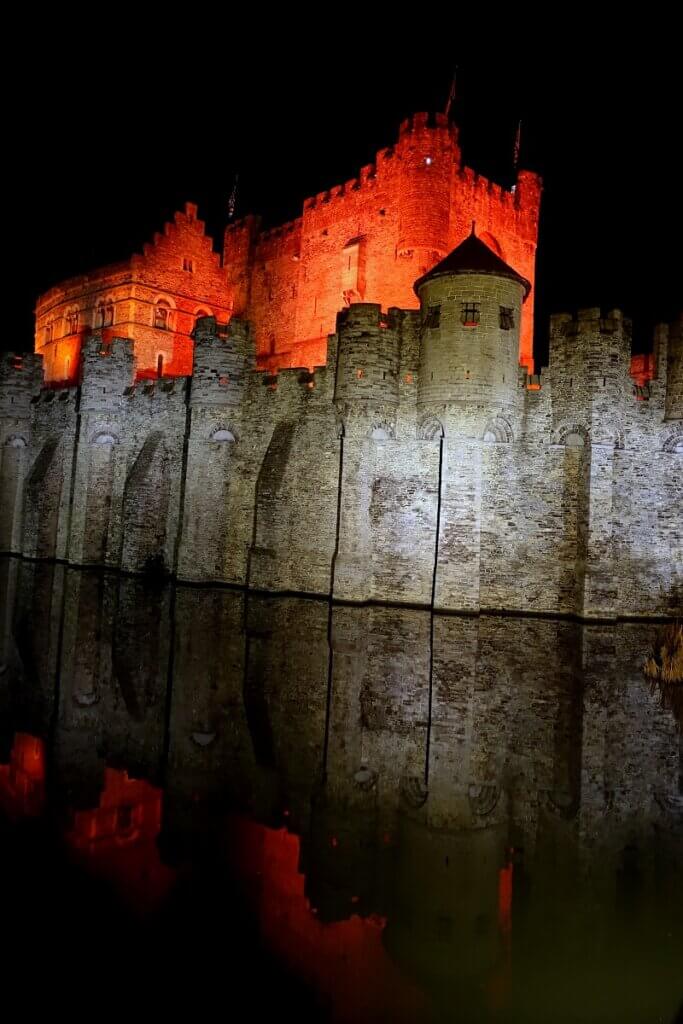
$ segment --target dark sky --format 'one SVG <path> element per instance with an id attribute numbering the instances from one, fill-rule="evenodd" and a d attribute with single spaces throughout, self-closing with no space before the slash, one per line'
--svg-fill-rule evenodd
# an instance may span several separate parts
<path id="1" fill-rule="evenodd" d="M 443 109 L 454 66 L 458 64 L 458 99 L 455 109 L 466 164 L 508 185 L 517 118 L 523 120 L 521 164 L 543 174 L 544 187 L 535 302 L 539 327 L 538 349 L 543 357 L 548 313 L 595 305 L 622 308 L 634 318 L 637 348 L 646 348 L 653 323 L 673 318 L 681 306 L 682 175 L 679 155 L 682 95 L 675 55 L 658 52 L 649 64 L 619 56 L 620 46 L 588 39 L 570 56 L 538 61 L 535 49 L 474 60 L 470 50 L 435 42 L 409 46 L 352 32 L 322 49 L 315 42 L 264 49 L 251 39 L 211 49 L 207 40 L 172 60 L 149 60 L 148 46 L 164 52 L 171 39 L 144 40 L 137 51 L 104 53 L 100 61 L 62 62 L 52 40 L 44 38 L 15 87 L 23 101 L 10 112 L 9 216 L 19 293 L 12 297 L 11 331 L 2 339 L 5 348 L 28 349 L 32 344 L 32 310 L 37 294 L 62 278 L 135 252 L 188 199 L 195 201 L 219 245 L 233 174 L 240 171 L 238 215 L 258 211 L 269 224 L 298 215 L 303 197 L 350 178 L 380 148 L 395 141 L 400 120 L 415 110 Z"/>

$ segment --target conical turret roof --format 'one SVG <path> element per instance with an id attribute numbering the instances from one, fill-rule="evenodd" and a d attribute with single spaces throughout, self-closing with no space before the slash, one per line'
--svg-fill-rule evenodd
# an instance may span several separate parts
<path id="1" fill-rule="evenodd" d="M 480 239 L 475 235 L 473 227 L 472 233 L 447 256 L 414 283 L 414 289 L 417 294 L 424 283 L 438 277 L 465 274 L 481 274 L 508 278 L 516 281 L 523 285 L 526 299 L 531 289 L 530 282 L 512 268 Z"/>

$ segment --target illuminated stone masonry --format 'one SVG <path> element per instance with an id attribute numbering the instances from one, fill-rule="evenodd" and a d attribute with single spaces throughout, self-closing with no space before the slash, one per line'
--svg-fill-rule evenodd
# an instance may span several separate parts
<path id="1" fill-rule="evenodd" d="M 529 283 L 473 234 L 415 284 L 421 311 L 382 308 L 358 302 L 339 314 L 336 334 L 329 338 L 327 366 L 316 370 L 285 369 L 275 375 L 258 371 L 250 325 L 234 317 L 226 327 L 203 317 L 194 330 L 193 375 L 136 382 L 132 341 L 92 336 L 84 345 L 82 383 L 78 388 L 41 388 L 41 357 L 11 357 L 3 363 L 0 402 L 2 496 L 0 550 L 136 572 L 163 568 L 188 581 L 217 581 L 267 590 L 323 594 L 350 601 L 389 601 L 465 611 L 496 610 L 578 614 L 587 617 L 676 614 L 683 604 L 683 393 L 681 387 L 681 321 L 656 333 L 655 378 L 642 387 L 631 379 L 629 324 L 617 310 L 604 317 L 597 309 L 552 318 L 550 366 L 534 378 L 518 365 L 519 324 Z"/>
<path id="2" fill-rule="evenodd" d="M 388 601 L 464 611 L 507 610 L 593 617 L 676 614 L 683 608 L 683 336 L 681 321 L 658 328 L 652 355 L 631 359 L 629 322 L 617 311 L 585 310 L 552 318 L 549 367 L 531 375 L 530 313 L 540 182 L 525 171 L 509 194 L 460 168 L 455 128 L 418 114 L 402 126 L 399 143 L 351 183 L 305 202 L 302 219 L 265 236 L 249 221 L 228 227 L 223 264 L 191 205 L 131 263 L 63 284 L 38 302 L 36 355 L 5 357 L 0 368 L 0 551 L 139 572 L 164 570 L 184 580 L 326 595 L 353 602 Z M 281 329 L 274 342 L 265 340 L 276 322 Z"/>
<path id="3" fill-rule="evenodd" d="M 326 365 L 327 336 L 335 329 L 337 311 L 353 302 L 373 302 L 388 307 L 418 308 L 412 284 L 467 236 L 473 219 L 483 239 L 533 285 L 541 188 L 539 176 L 521 169 L 513 188 L 507 190 L 462 165 L 456 127 L 442 115 L 417 114 L 401 125 L 398 143 L 377 153 L 375 162 L 362 168 L 357 178 L 305 200 L 300 218 L 265 232 L 253 215 L 227 226 L 221 259 L 191 203 L 140 253 L 124 262 L 66 281 L 41 296 L 36 309 L 35 351 L 43 355 L 46 382 L 78 382 L 83 340 L 96 329 L 106 337 L 128 337 L 134 342 L 136 374 L 145 377 L 189 375 L 192 371 L 192 330 L 198 317 L 212 314 L 223 324 L 234 314 L 252 323 L 259 368 Z M 520 342 L 520 362 L 533 372 L 532 305 L 525 309 Z"/>

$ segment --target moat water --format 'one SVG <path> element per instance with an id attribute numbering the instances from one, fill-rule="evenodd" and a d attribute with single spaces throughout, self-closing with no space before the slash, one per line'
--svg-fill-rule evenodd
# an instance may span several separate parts
<path id="1" fill-rule="evenodd" d="M 256 1020 L 286 1015 L 300 1021 L 671 1022 L 679 1018 L 683 988 L 683 805 L 681 703 L 650 686 L 641 669 L 658 627 L 648 623 L 591 624 L 549 619 L 445 616 L 394 607 L 331 606 L 323 601 L 212 589 L 147 585 L 137 579 L 4 558 L 0 562 L 0 841 L 4 992 L 16 991 L 24 1013 L 44 1007 L 76 1017 L 167 1012 Z"/>

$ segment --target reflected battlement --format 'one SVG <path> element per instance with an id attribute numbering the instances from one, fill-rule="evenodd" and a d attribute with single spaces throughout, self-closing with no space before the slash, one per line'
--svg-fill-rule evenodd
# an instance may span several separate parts
<path id="1" fill-rule="evenodd" d="M 1 561 L 0 720 L 4 745 L 0 765 L 25 763 L 15 750 L 51 738 L 46 760 L 51 800 L 67 823 L 69 843 L 102 875 L 134 891 L 144 877 L 161 901 L 193 849 L 215 847 L 251 896 L 263 939 L 288 968 L 337 1001 L 338 1019 L 373 1019 L 383 1010 L 396 1020 L 429 1019 L 444 999 L 485 1017 L 505 1007 L 525 1007 L 540 959 L 569 1008 L 590 992 L 594 958 L 613 1001 L 638 999 L 623 973 L 637 977 L 643 947 L 660 949 L 663 979 L 683 947 L 677 908 L 682 894 L 683 804 L 681 733 L 676 719 L 641 673 L 657 627 L 651 624 L 583 625 L 568 621 L 487 616 L 464 618 L 390 607 L 358 608 L 309 599 L 256 596 L 233 591 L 145 585 L 134 579 L 6 559 Z M 571 964 L 572 991 L 557 973 L 559 963 Z M 666 980 L 656 998 L 668 1007 L 673 989 Z M 0 766 L 0 790 L 9 770 Z"/>

